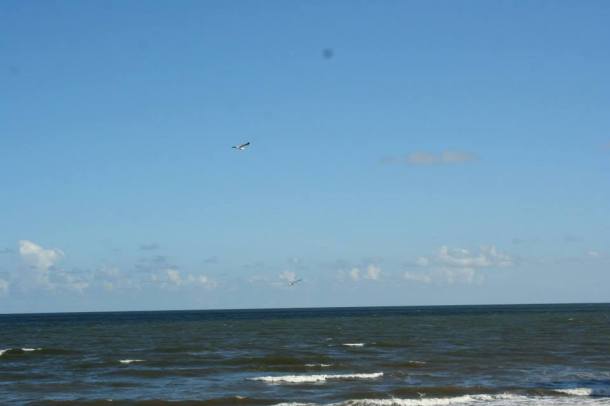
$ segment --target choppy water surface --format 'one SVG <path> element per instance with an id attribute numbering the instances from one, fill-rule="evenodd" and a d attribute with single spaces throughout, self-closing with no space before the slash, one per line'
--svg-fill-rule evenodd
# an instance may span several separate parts
<path id="1" fill-rule="evenodd" d="M 365 405 L 610 405 L 610 305 L 576 305 L 431 307 L 216 311 L 146 312 L 30 315 L 0 315 L 0 404 L 161 404 L 168 401 L 188 404 L 233 405 L 319 404 Z"/>

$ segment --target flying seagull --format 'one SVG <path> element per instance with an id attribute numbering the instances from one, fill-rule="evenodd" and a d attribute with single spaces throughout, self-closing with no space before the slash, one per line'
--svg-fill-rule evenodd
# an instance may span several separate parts
<path id="1" fill-rule="evenodd" d="M 235 149 L 242 151 L 246 149 L 250 144 L 250 142 L 247 142 L 245 143 L 233 146 L 232 148 Z"/>
<path id="2" fill-rule="evenodd" d="M 293 286 L 302 281 L 303 280 L 299 278 L 299 279 L 294 280 L 292 281 L 288 281 L 289 286 Z"/>

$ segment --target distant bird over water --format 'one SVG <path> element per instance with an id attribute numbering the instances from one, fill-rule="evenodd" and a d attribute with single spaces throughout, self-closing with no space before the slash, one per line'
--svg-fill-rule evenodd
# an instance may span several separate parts
<path id="1" fill-rule="evenodd" d="M 293 286 L 302 281 L 303 280 L 299 278 L 299 279 L 294 280 L 290 281 L 288 281 L 288 285 L 291 286 Z"/>
<path id="2" fill-rule="evenodd" d="M 245 150 L 250 144 L 250 142 L 247 142 L 245 143 L 233 146 L 232 148 L 241 151 Z"/>

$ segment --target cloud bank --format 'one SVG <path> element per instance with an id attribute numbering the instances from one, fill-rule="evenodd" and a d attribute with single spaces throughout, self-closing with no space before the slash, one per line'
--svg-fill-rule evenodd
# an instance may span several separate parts
<path id="1" fill-rule="evenodd" d="M 403 278 L 407 280 L 423 283 L 447 283 L 451 284 L 459 282 L 470 284 L 482 282 L 482 276 L 478 271 L 486 269 L 509 267 L 514 265 L 514 260 L 508 255 L 497 250 L 495 246 L 482 246 L 477 253 L 461 248 L 450 248 L 447 246 L 441 246 L 434 255 L 430 256 L 419 257 L 415 262 L 415 267 L 425 270 L 416 272 L 408 271 L 403 274 Z"/>

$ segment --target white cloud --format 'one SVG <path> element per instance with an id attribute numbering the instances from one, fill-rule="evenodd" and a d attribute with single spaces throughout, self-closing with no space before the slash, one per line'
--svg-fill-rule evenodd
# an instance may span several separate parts
<path id="1" fill-rule="evenodd" d="M 61 259 L 64 257 L 64 253 L 60 250 L 56 249 L 46 249 L 28 240 L 21 240 L 19 243 L 19 254 L 25 263 L 39 270 L 46 271 Z"/>
<path id="2" fill-rule="evenodd" d="M 101 286 L 105 291 L 128 290 L 142 290 L 142 284 L 140 279 L 134 279 L 132 275 L 128 275 L 122 272 L 119 268 L 112 266 L 103 266 L 92 273 L 92 285 Z"/>
<path id="3" fill-rule="evenodd" d="M 366 272 L 365 278 L 368 279 L 373 280 L 377 280 L 380 278 L 381 272 L 381 268 L 378 266 L 374 265 L 370 264 L 372 265 L 368 265 Z"/>
<path id="4" fill-rule="evenodd" d="M 468 152 L 458 151 L 451 151 L 447 150 L 437 154 L 426 152 L 417 152 L 407 155 L 406 160 L 408 164 L 415 165 L 433 165 L 454 164 L 458 164 L 476 161 L 477 157 L 476 155 Z"/>
<path id="5" fill-rule="evenodd" d="M 213 288 L 217 287 L 217 283 L 211 279 L 207 276 L 203 275 L 195 275 L 189 274 L 187 278 L 187 282 L 190 284 L 196 285 L 200 285 L 209 288 Z"/>
<path id="6" fill-rule="evenodd" d="M 167 269 L 165 271 L 167 275 L 167 279 L 170 283 L 178 286 L 182 285 L 183 281 L 178 270 L 174 269 Z"/>
<path id="7" fill-rule="evenodd" d="M 599 258 L 601 255 L 598 251 L 594 250 L 590 250 L 587 252 L 587 256 L 593 258 Z"/>
<path id="8" fill-rule="evenodd" d="M 151 280 L 164 288 L 189 287 L 195 287 L 200 286 L 208 288 L 215 288 L 218 284 L 207 276 L 203 275 L 188 274 L 184 275 L 176 268 L 167 268 L 151 276 Z"/>
<path id="9" fill-rule="evenodd" d="M 498 251 L 494 246 L 482 246 L 478 254 L 471 253 L 470 251 L 462 248 L 451 249 L 446 246 L 442 246 L 439 250 L 435 257 L 432 258 L 432 262 L 450 267 L 463 268 L 474 268 L 504 267 L 513 265 L 511 257 Z"/>
<path id="10" fill-rule="evenodd" d="M 478 274 L 478 270 L 513 266 L 514 260 L 507 254 L 498 251 L 495 246 L 484 246 L 480 248 L 478 254 L 462 248 L 450 248 L 442 245 L 434 256 L 424 257 L 419 257 L 415 262 L 416 266 L 427 270 L 423 272 L 405 272 L 403 275 L 404 279 L 424 283 L 440 282 L 452 284 L 458 282 L 469 283 L 478 283 L 482 282 L 482 275 Z"/>
<path id="11" fill-rule="evenodd" d="M 60 288 L 64 289 L 71 290 L 81 293 L 90 286 L 90 274 L 82 276 L 76 275 L 61 271 L 57 272 L 53 272 L 50 279 L 51 281 L 51 289 Z"/>
<path id="12" fill-rule="evenodd" d="M 0 279 L 0 296 L 2 296 L 8 293 L 9 287 L 9 282 L 3 279 Z"/>
<path id="13" fill-rule="evenodd" d="M 361 269 L 358 267 L 353 267 L 348 273 L 349 277 L 354 281 L 359 281 L 360 279 L 375 280 L 379 280 L 382 271 L 380 267 L 373 264 L 368 264 L 365 269 Z"/>
<path id="14" fill-rule="evenodd" d="M 41 288 L 52 291 L 61 288 L 81 291 L 86 287 L 82 280 L 64 272 L 60 269 L 54 269 L 50 272 L 51 268 L 64 257 L 64 253 L 58 249 L 46 249 L 29 240 L 21 240 L 18 242 L 19 250 L 19 254 L 22 260 L 28 267 L 23 269 L 20 274 L 18 284 L 23 288 Z"/>
<path id="15" fill-rule="evenodd" d="M 427 284 L 432 282 L 432 278 L 429 274 L 421 272 L 408 272 L 408 271 L 403 274 L 404 279 L 422 283 L 427 283 Z"/>

